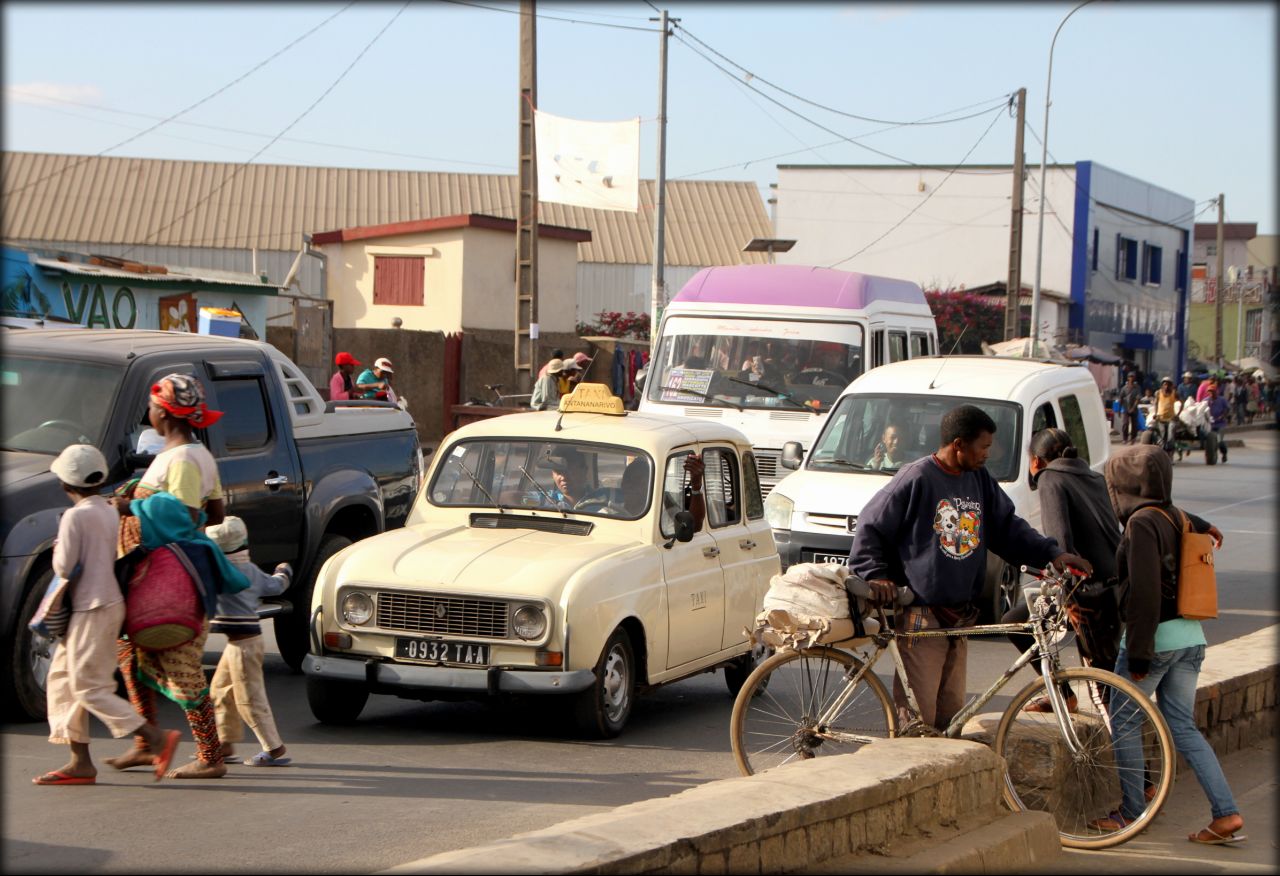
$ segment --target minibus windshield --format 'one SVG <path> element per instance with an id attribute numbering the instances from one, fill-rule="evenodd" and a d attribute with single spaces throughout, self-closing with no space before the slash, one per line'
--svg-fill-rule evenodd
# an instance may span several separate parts
<path id="1" fill-rule="evenodd" d="M 707 407 L 725 406 L 817 412 L 826 412 L 848 384 L 862 373 L 864 366 L 864 333 L 860 324 L 683 316 L 668 319 L 644 384 L 648 401 Z"/>
<path id="2" fill-rule="evenodd" d="M 857 394 L 843 397 L 831 413 L 805 464 L 806 469 L 823 471 L 866 472 L 892 476 L 901 466 L 933 453 L 939 447 L 941 419 L 947 412 L 963 404 L 974 404 L 992 416 L 997 428 L 986 464 L 987 469 L 997 481 L 1012 481 L 1018 476 L 1021 423 L 1021 406 L 1011 402 L 974 398 L 888 394 L 880 395 Z"/>

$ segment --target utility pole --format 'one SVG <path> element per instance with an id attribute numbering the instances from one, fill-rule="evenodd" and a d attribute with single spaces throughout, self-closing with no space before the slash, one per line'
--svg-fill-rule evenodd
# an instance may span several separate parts
<path id="1" fill-rule="evenodd" d="M 520 0 L 519 58 L 519 187 L 516 244 L 514 367 L 519 393 L 530 392 L 537 369 L 538 313 L 537 298 L 538 276 L 538 198 L 534 112 L 536 105 L 536 21 L 534 0 Z"/>
<path id="2" fill-rule="evenodd" d="M 650 343 L 652 352 L 656 341 L 659 321 L 666 302 L 664 270 L 665 242 L 665 172 L 667 87 L 667 47 L 669 35 L 668 23 L 680 19 L 669 19 L 667 10 L 662 9 L 658 19 L 652 19 L 660 22 L 660 55 L 657 166 L 655 193 L 654 257 L 650 309 Z"/>
<path id="3" fill-rule="evenodd" d="M 1224 194 L 1218 195 L 1216 249 L 1215 306 L 1215 324 L 1214 357 L 1217 365 L 1221 367 L 1223 363 L 1223 302 L 1225 290 L 1224 257 Z"/>
<path id="4" fill-rule="evenodd" d="M 1026 88 L 1019 88 L 1016 97 L 1017 116 L 1013 173 L 1010 244 L 1004 334 L 1004 340 L 1010 340 L 1017 337 L 1019 331 L 1022 247 L 1024 177 L 1025 169 L 1024 140 L 1026 100 Z"/>

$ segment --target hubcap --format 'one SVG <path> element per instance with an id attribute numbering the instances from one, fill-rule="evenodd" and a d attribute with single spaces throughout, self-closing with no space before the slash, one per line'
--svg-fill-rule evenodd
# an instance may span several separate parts
<path id="1" fill-rule="evenodd" d="M 56 643 L 31 631 L 29 635 L 29 657 L 32 674 L 38 688 L 44 692 L 47 688 L 47 676 L 51 665 L 53 653 Z"/>
<path id="2" fill-rule="evenodd" d="M 603 677 L 603 691 L 604 709 L 610 721 L 616 721 L 626 709 L 629 690 L 629 669 L 621 646 L 615 646 L 610 652 L 605 662 Z"/>

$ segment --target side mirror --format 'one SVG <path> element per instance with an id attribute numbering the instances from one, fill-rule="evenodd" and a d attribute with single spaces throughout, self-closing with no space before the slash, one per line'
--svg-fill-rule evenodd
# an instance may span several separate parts
<path id="1" fill-rule="evenodd" d="M 695 520 L 691 512 L 683 510 L 676 513 L 674 519 L 675 533 L 674 537 L 676 541 L 683 543 L 687 543 L 693 540 L 695 533 Z"/>
<path id="2" fill-rule="evenodd" d="M 799 442 L 793 441 L 788 441 L 783 445 L 780 463 L 783 468 L 791 470 L 795 470 L 799 468 L 803 461 L 804 457 L 804 451 L 802 446 Z"/>

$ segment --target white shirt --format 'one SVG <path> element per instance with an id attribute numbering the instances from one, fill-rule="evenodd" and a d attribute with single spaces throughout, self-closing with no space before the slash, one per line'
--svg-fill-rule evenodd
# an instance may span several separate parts
<path id="1" fill-rule="evenodd" d="M 120 517 L 115 508 L 102 496 L 94 495 L 79 499 L 73 507 L 62 515 L 53 554 L 53 571 L 65 579 L 79 563 L 82 567 L 81 577 L 71 585 L 71 605 L 73 611 L 83 611 L 113 605 L 124 600 L 114 573 Z"/>

